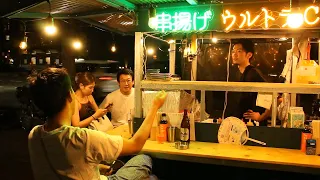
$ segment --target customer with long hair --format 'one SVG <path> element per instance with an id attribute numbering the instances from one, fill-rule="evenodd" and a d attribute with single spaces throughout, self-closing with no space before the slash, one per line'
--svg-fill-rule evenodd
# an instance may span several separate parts
<path id="1" fill-rule="evenodd" d="M 103 116 L 107 113 L 108 109 L 99 109 L 92 95 L 95 85 L 95 78 L 91 73 L 87 72 L 81 72 L 76 74 L 75 81 L 75 90 L 76 104 L 77 104 L 75 113 L 72 117 L 72 126 L 81 127 L 81 128 L 86 127 L 88 127 L 91 122 Z"/>

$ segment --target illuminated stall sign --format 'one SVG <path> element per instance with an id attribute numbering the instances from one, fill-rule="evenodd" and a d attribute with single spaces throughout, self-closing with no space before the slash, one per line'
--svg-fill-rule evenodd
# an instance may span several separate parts
<path id="1" fill-rule="evenodd" d="M 214 11 L 207 9 L 209 10 L 203 11 L 197 11 L 195 8 L 195 11 L 165 11 L 158 13 L 157 12 L 156 21 L 156 28 L 157 30 L 162 32 L 171 31 L 200 31 L 207 30 L 209 24 L 214 15 Z"/>
<path id="2" fill-rule="evenodd" d="M 150 18 L 149 16 L 148 23 L 148 27 L 154 31 L 163 32 L 182 32 L 199 31 L 203 31 L 210 30 L 214 29 L 221 25 L 220 20 L 220 16 L 222 12 L 221 7 L 211 7 L 207 5 L 200 5 L 195 7 L 193 6 L 168 7 L 166 8 L 156 8 L 156 18 Z M 141 14 L 139 20 L 145 22 L 143 18 L 145 16 L 145 12 Z M 144 29 L 145 27 L 139 27 Z"/>
<path id="3" fill-rule="evenodd" d="M 261 10 L 256 13 L 253 13 L 249 11 L 245 11 L 240 13 L 232 13 L 232 10 L 225 9 L 221 15 L 222 22 L 224 26 L 224 30 L 227 31 L 239 29 L 257 29 L 286 28 L 305 28 L 312 27 L 320 21 L 318 16 L 319 12 L 319 6 L 312 5 L 298 11 L 299 10 L 282 9 L 281 12 L 268 10 L 267 8 L 261 8 Z"/>
<path id="4" fill-rule="evenodd" d="M 162 7 L 156 8 L 156 17 L 150 18 L 147 9 L 140 10 L 139 15 L 139 25 L 138 30 L 142 32 L 148 31 L 167 32 L 181 32 L 204 31 L 219 31 L 246 30 L 280 29 L 315 28 L 320 28 L 320 7 L 316 5 L 304 5 L 299 9 L 290 9 L 288 3 L 279 2 L 281 3 L 251 4 L 240 4 L 236 6 L 226 5 L 202 5 L 194 6 Z"/>

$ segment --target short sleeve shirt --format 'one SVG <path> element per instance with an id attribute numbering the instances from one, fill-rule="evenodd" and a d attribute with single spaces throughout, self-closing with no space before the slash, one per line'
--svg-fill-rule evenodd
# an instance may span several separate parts
<path id="1" fill-rule="evenodd" d="M 123 141 L 122 137 L 108 135 L 102 132 L 88 129 L 69 126 L 64 126 L 49 132 L 44 130 L 43 126 L 35 126 L 29 135 L 28 141 L 30 157 L 34 176 L 35 179 L 84 179 L 88 180 L 95 179 L 100 179 L 100 175 L 98 165 L 101 161 L 111 162 L 118 158 L 123 146 Z M 53 167 L 61 178 L 53 171 Z"/>

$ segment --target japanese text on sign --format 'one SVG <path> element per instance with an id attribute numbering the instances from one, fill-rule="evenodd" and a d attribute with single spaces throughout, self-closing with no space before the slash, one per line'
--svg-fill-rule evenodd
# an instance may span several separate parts
<path id="1" fill-rule="evenodd" d="M 229 10 L 225 10 L 222 15 L 222 19 L 224 26 L 226 24 L 225 31 L 229 31 L 232 29 L 240 29 L 254 27 L 261 27 L 265 29 L 270 28 L 271 24 L 280 27 L 287 27 L 289 22 L 290 16 L 294 14 L 296 18 L 292 20 L 298 21 L 301 16 L 301 24 L 313 25 L 319 22 L 320 18 L 317 16 L 319 12 L 319 6 L 308 6 L 305 10 L 298 13 L 297 12 L 293 12 L 289 9 L 282 9 L 280 13 L 270 11 L 265 8 L 262 8 L 260 13 L 254 16 L 248 10 L 244 13 L 236 14 L 231 13 Z M 277 22 L 279 18 L 284 18 L 285 21 Z"/>
<path id="2" fill-rule="evenodd" d="M 188 12 L 186 11 L 169 13 L 163 12 L 159 14 L 157 14 L 157 30 L 162 31 L 160 32 L 173 31 L 200 31 L 207 30 L 208 24 L 209 24 L 209 20 L 213 18 L 214 15 L 212 11 L 209 10 L 202 13 L 198 12 Z"/>

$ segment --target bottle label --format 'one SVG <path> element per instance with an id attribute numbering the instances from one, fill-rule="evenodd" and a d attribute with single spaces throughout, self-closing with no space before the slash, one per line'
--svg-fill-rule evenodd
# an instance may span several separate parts
<path id="1" fill-rule="evenodd" d="M 166 137 L 166 133 L 167 135 L 166 130 L 166 126 L 167 128 L 166 124 L 160 124 L 160 129 L 159 136 L 164 137 Z"/>
<path id="2" fill-rule="evenodd" d="M 181 128 L 180 131 L 180 140 L 183 141 L 188 141 L 189 139 L 189 129 L 187 128 Z"/>

